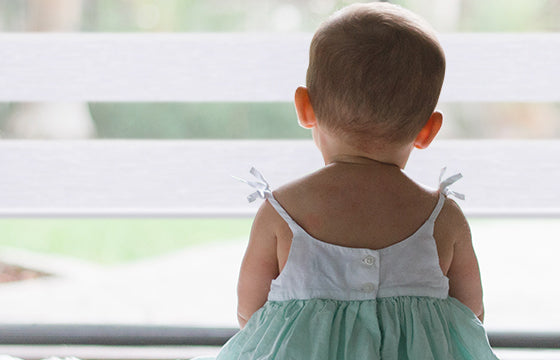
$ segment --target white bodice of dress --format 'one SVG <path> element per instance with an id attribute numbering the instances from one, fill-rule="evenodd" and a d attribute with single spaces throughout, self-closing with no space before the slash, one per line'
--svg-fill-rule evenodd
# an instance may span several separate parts
<path id="1" fill-rule="evenodd" d="M 425 296 L 443 298 L 448 296 L 448 279 L 441 271 L 436 244 L 433 234 L 434 223 L 443 205 L 445 197 L 441 194 L 438 202 L 430 216 L 413 235 L 391 246 L 378 250 L 345 247 L 328 243 L 314 238 L 295 222 L 276 200 L 270 195 L 268 200 L 289 225 L 293 235 L 292 242 L 287 262 L 281 274 L 272 281 L 268 299 L 274 301 L 316 298 L 342 300 L 368 300 L 382 297 L 405 296 Z"/>

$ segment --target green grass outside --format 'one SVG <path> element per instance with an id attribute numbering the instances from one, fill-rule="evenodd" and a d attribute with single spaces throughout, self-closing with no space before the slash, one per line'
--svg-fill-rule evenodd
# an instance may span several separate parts
<path id="1" fill-rule="evenodd" d="M 142 259 L 167 253 L 192 246 L 216 241 L 248 237 L 252 220 L 248 219 L 1 219 L 0 224 L 0 255 L 2 246 L 44 253 L 67 256 L 103 264 L 114 264 Z"/>

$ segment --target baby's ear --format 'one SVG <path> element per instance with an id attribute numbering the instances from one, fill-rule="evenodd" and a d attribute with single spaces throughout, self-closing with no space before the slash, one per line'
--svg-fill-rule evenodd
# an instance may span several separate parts
<path id="1" fill-rule="evenodd" d="M 438 133 L 441 128 L 443 120 L 443 116 L 441 112 L 435 110 L 432 114 L 422 129 L 421 129 L 414 142 L 414 146 L 419 149 L 424 149 L 428 147 Z"/>
<path id="2" fill-rule="evenodd" d="M 298 118 L 299 125 L 304 128 L 310 129 L 316 126 L 317 122 L 312 105 L 311 104 L 307 88 L 301 86 L 296 89 L 295 96 L 295 105 Z"/>

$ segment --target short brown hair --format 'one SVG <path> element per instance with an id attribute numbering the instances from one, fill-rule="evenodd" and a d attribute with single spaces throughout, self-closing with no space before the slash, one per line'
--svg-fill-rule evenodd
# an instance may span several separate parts
<path id="1" fill-rule="evenodd" d="M 413 140 L 435 109 L 442 86 L 445 70 L 445 58 L 444 53 L 431 27 L 415 14 L 398 6 L 384 3 L 352 4 L 336 13 L 321 25 L 313 37 L 310 48 L 310 59 L 307 75 L 307 85 L 311 102 L 319 123 L 334 133 L 341 134 L 346 140 L 368 142 L 374 139 L 400 143 Z"/>

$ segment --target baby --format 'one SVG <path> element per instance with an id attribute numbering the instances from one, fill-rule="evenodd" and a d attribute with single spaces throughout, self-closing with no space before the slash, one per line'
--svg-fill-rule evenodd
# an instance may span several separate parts
<path id="1" fill-rule="evenodd" d="M 430 190 L 410 179 L 403 171 L 412 149 L 428 147 L 442 126 L 442 113 L 435 111 L 446 70 L 444 53 L 433 31 L 422 19 L 400 7 L 384 3 L 352 4 L 338 12 L 321 25 L 312 40 L 306 87 L 299 87 L 295 94 L 295 104 L 300 125 L 311 130 L 316 145 L 324 159 L 325 167 L 272 192 L 258 171 L 252 170 L 258 181 L 248 183 L 259 190 L 256 194 L 266 199 L 255 218 L 238 283 L 238 318 L 242 330 L 222 348 L 217 359 L 300 359 L 304 360 L 385 359 L 495 359 L 482 324 L 484 314 L 479 270 L 467 221 L 455 202 L 447 198 L 449 185 L 461 176 L 456 176 L 443 181 L 437 191 Z"/>

